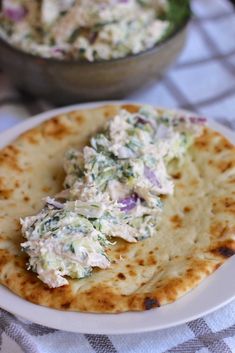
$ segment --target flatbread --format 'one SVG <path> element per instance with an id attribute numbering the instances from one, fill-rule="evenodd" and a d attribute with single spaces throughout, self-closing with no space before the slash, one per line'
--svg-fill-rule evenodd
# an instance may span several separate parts
<path id="1" fill-rule="evenodd" d="M 173 302 L 196 286 L 235 253 L 235 148 L 231 143 L 218 133 L 206 128 L 188 152 L 183 165 L 171 165 L 171 172 L 175 182 L 175 191 L 173 196 L 165 197 L 165 205 L 159 232 L 155 237 L 133 244 L 128 243 L 120 239 L 108 252 L 112 260 L 112 268 L 105 270 L 95 269 L 90 277 L 79 280 L 69 280 L 69 285 L 51 290 L 39 280 L 35 273 L 26 270 L 27 257 L 20 249 L 20 244 L 23 240 L 20 229 L 19 218 L 34 214 L 42 207 L 42 198 L 48 195 L 53 195 L 62 189 L 64 175 L 62 166 L 64 152 L 72 146 L 82 147 L 93 133 L 102 128 L 106 120 L 115 115 L 121 106 L 104 106 L 96 109 L 76 111 L 58 116 L 21 135 L 18 139 L 0 152 L 0 282 L 15 293 L 31 302 L 56 309 L 100 313 L 114 313 L 127 311 L 146 310 Z M 124 107 L 131 111 L 137 110 L 139 106 L 129 105 Z"/>

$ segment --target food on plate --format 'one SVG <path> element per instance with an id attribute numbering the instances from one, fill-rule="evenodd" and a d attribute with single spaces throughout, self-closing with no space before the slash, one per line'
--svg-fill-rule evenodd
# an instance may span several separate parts
<path id="1" fill-rule="evenodd" d="M 15 293 L 34 303 L 63 310 L 116 313 L 126 311 L 145 310 L 172 302 L 192 289 L 235 253 L 235 224 L 234 220 L 235 184 L 234 156 L 235 148 L 226 138 L 204 125 L 204 119 L 188 113 L 130 105 L 121 106 L 109 105 L 86 110 L 79 110 L 61 114 L 26 132 L 0 152 L 0 226 L 1 230 L 0 245 L 0 282 Z M 150 223 L 144 221 L 143 206 L 147 217 Z M 63 168 L 63 156 L 65 156 L 65 172 Z M 131 162 L 131 168 L 126 165 L 127 161 Z M 28 262 L 31 270 L 26 270 Z"/>
<path id="2" fill-rule="evenodd" d="M 2 3 L 0 36 L 12 45 L 29 53 L 48 58 L 53 57 L 59 59 L 85 59 L 89 61 L 114 59 L 141 52 L 152 47 L 174 31 L 188 11 L 188 0 L 178 5 L 176 0 L 75 0 L 44 0 L 40 1 L 22 0 L 3 0 Z"/>
<path id="3" fill-rule="evenodd" d="M 29 268 L 33 269 L 44 283 L 53 288 L 62 286 L 69 283 L 65 276 L 69 276 L 73 278 L 83 278 L 90 275 L 93 267 L 98 267 L 104 269 L 110 267 L 111 262 L 106 253 L 106 248 L 112 245 L 110 237 L 118 237 L 131 242 L 139 241 L 152 236 L 157 236 L 157 229 L 163 206 L 161 195 L 173 194 L 174 184 L 167 171 L 168 164 L 175 160 L 183 159 L 186 151 L 200 131 L 205 119 L 192 117 L 160 116 L 153 108 L 143 107 L 139 111 L 131 113 L 123 109 L 114 117 L 109 122 L 102 133 L 97 134 L 91 138 L 90 145 L 83 148 L 83 150 L 71 149 L 67 151 L 65 161 L 65 171 L 67 175 L 64 184 L 67 189 L 52 199 L 47 197 L 45 207 L 38 214 L 20 220 L 23 227 L 23 234 L 27 240 L 22 246 L 29 256 Z M 62 196 L 63 202 L 58 201 Z"/>

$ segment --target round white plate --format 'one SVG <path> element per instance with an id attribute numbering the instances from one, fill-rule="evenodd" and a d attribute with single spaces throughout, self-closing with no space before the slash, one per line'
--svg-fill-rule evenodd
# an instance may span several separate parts
<path id="1" fill-rule="evenodd" d="M 231 280 L 234 276 L 235 256 L 229 260 L 219 269 L 196 288 L 174 303 L 163 307 L 143 312 L 131 312 L 119 314 L 95 314 L 71 312 L 64 312 L 48 308 L 33 304 L 19 297 L 11 292 L 5 287 L 0 285 L 0 306 L 4 309 L 39 324 L 58 329 L 80 333 L 101 334 L 123 334 L 152 331 L 175 326 L 192 320 L 205 315 L 223 306 L 231 301 L 235 298 L 235 281 Z M 122 104 L 125 102 L 99 102 L 101 103 L 82 104 L 54 110 L 38 115 L 25 121 L 0 135 L 0 147 L 4 146 L 14 139 L 21 133 L 56 115 L 76 109 L 83 109 L 90 108 L 105 104 Z M 235 144 L 235 134 L 228 129 L 213 121 L 209 121 L 209 126 L 223 134 Z"/>

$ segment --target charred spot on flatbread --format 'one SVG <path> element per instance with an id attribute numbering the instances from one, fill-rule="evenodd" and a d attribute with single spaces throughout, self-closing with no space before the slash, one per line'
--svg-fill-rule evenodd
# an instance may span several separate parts
<path id="1" fill-rule="evenodd" d="M 149 310 L 156 307 L 160 307 L 160 304 L 158 300 L 150 297 L 146 297 L 144 300 L 144 308 L 145 310 Z"/>

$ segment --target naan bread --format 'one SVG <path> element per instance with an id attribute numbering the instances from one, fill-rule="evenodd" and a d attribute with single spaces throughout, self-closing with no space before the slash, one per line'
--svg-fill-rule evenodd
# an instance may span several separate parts
<path id="1" fill-rule="evenodd" d="M 174 196 L 165 197 L 165 206 L 159 231 L 155 237 L 133 244 L 120 240 L 108 252 L 113 262 L 111 268 L 106 270 L 95 270 L 90 277 L 80 280 L 69 280 L 69 285 L 60 288 L 50 289 L 40 281 L 34 273 L 26 270 L 27 257 L 20 249 L 20 244 L 23 240 L 20 229 L 19 218 L 34 214 L 42 207 L 42 198 L 48 195 L 53 195 L 61 190 L 64 177 L 62 165 L 64 152 L 71 146 L 82 147 L 93 133 L 101 128 L 106 120 L 113 116 L 119 110 L 119 106 L 105 106 L 96 109 L 72 112 L 58 116 L 25 133 L 0 152 L 0 282 L 18 295 L 34 303 L 58 309 L 89 312 L 108 313 L 151 309 L 174 301 L 195 287 L 235 253 L 235 147 L 218 133 L 206 128 L 188 152 L 183 165 L 179 166 L 171 165 L 171 173 L 176 184 Z M 135 112 L 137 106 L 129 105 L 124 108 Z"/>

